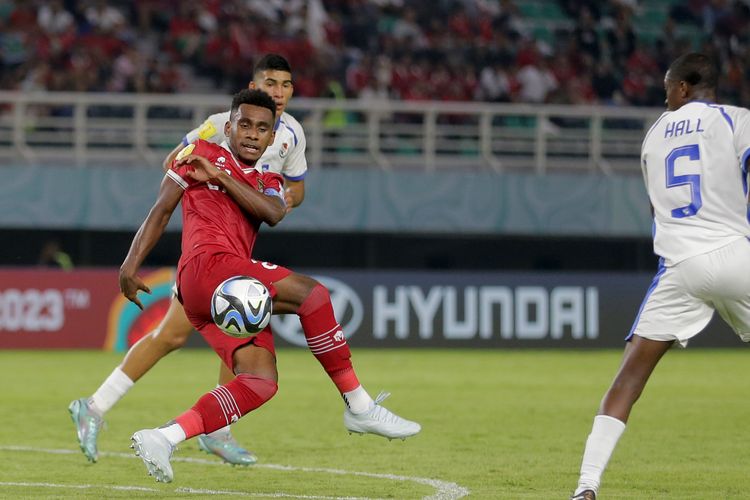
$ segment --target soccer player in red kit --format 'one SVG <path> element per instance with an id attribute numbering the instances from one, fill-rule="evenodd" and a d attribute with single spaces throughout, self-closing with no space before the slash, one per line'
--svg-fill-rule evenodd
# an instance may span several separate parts
<path id="1" fill-rule="evenodd" d="M 125 297 L 141 307 L 137 290 L 149 291 L 137 274 L 139 267 L 161 236 L 178 203 L 182 200 L 183 220 L 182 254 L 177 269 L 178 296 L 190 321 L 236 376 L 233 380 L 207 393 L 191 408 L 163 427 L 138 431 L 132 435 L 133 446 L 151 474 L 159 481 L 169 482 L 174 479 L 170 459 L 175 446 L 186 439 L 224 427 L 268 401 L 277 391 L 277 375 L 273 337 L 268 328 L 251 338 L 238 339 L 225 335 L 213 322 L 210 311 L 211 295 L 220 283 L 233 276 L 243 275 L 255 277 L 266 286 L 274 299 L 274 313 L 299 315 L 306 337 L 329 347 L 318 358 L 345 398 L 347 405 L 344 416 L 345 425 L 352 432 L 369 432 L 375 426 L 385 426 L 394 437 L 406 438 L 420 432 L 419 424 L 403 419 L 378 404 L 381 398 L 373 401 L 358 381 L 350 360 L 350 350 L 335 318 L 327 289 L 313 279 L 282 267 L 251 259 L 253 245 L 261 222 L 275 226 L 286 214 L 282 178 L 279 174 L 257 172 L 255 164 L 274 137 L 275 105 L 270 96 L 259 90 L 244 90 L 234 96 L 229 120 L 224 131 L 229 140 L 220 146 L 199 140 L 187 146 L 178 156 L 162 182 L 157 200 L 136 235 L 120 271 L 120 288 Z"/>

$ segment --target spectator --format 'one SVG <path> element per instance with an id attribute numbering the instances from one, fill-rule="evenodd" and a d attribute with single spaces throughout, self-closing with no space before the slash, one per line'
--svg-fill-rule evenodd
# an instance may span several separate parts
<path id="1" fill-rule="evenodd" d="M 57 240 L 48 240 L 43 246 L 40 252 L 38 263 L 39 266 L 52 267 L 68 271 L 72 270 L 74 266 L 72 260 L 69 255 L 62 250 L 60 244 Z"/>
<path id="2" fill-rule="evenodd" d="M 53 0 L 40 6 L 37 17 L 37 24 L 49 35 L 57 35 L 68 31 L 74 24 L 74 20 L 73 15 L 64 8 L 61 0 Z"/>
<path id="3" fill-rule="evenodd" d="M 513 0 L 202 0 L 176 4 L 161 0 L 137 0 L 131 3 L 112 0 L 54 0 L 37 2 L 7 1 L 0 15 L 0 85 L 5 89 L 164 92 L 205 90 L 206 81 L 225 91 L 246 85 L 246 69 L 260 52 L 282 52 L 297 70 L 296 95 L 319 96 L 335 81 L 346 96 L 384 96 L 413 100 L 435 99 L 528 102 L 590 102 L 661 105 L 659 75 L 678 54 L 699 48 L 710 53 L 730 75 L 723 89 L 742 106 L 750 93 L 746 68 L 750 61 L 750 8 L 745 0 L 689 0 L 672 8 L 662 31 L 655 40 L 639 38 L 640 27 L 631 20 L 643 3 L 632 0 L 557 0 L 570 17 L 556 25 L 553 43 L 540 53 L 541 42 L 528 36 L 541 25 L 529 23 Z M 677 36 L 684 27 L 678 22 L 701 23 L 707 35 L 705 40 Z"/>

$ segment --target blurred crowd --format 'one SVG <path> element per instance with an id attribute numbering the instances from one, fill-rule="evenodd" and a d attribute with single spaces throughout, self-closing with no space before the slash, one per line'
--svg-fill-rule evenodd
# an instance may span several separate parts
<path id="1" fill-rule="evenodd" d="M 562 23 L 550 24 L 546 42 L 537 37 L 517 0 L 196 0 L 188 3 L 165 0 L 0 0 L 0 89 L 67 91 L 149 92 L 231 92 L 246 86 L 254 61 L 265 52 L 284 54 L 293 66 L 296 96 L 368 98 L 385 97 L 408 100 L 476 100 L 502 102 L 590 103 L 656 105 L 663 103 L 663 73 L 670 61 L 683 52 L 699 49 L 715 57 L 723 69 L 722 98 L 738 104 L 750 105 L 750 29 L 750 7 L 742 0 L 689 0 L 675 2 L 658 37 L 646 39 L 638 36 L 634 21 L 647 0 L 546 0 L 557 4 L 565 17 Z M 688 38 L 678 36 L 680 25 L 693 25 L 701 36 Z"/>

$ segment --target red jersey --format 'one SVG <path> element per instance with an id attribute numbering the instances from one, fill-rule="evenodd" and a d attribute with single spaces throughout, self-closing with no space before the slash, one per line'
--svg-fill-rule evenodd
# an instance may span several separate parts
<path id="1" fill-rule="evenodd" d="M 279 174 L 267 172 L 262 174 L 254 168 L 241 163 L 229 150 L 221 146 L 199 139 L 180 151 L 167 175 L 185 190 L 182 200 L 183 223 L 182 242 L 182 254 L 178 268 L 182 266 L 196 256 L 205 253 L 229 253 L 246 259 L 250 258 L 261 221 L 251 217 L 220 187 L 209 183 L 197 182 L 185 174 L 194 168 L 188 165 L 176 166 L 176 160 L 188 154 L 201 155 L 237 180 L 246 184 L 267 195 L 279 196 L 283 200 L 283 179 Z"/>

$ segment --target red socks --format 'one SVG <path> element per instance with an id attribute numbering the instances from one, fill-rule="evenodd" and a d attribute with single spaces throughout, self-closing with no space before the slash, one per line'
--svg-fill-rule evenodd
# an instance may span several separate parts
<path id="1" fill-rule="evenodd" d="M 217 430 L 236 421 L 242 416 L 259 407 L 271 398 L 276 392 L 278 387 L 275 381 L 246 374 L 239 374 L 235 379 L 225 385 L 218 387 L 201 397 L 193 407 L 175 419 L 185 432 L 187 438 Z"/>
<path id="2" fill-rule="evenodd" d="M 342 329 L 335 318 L 328 291 L 324 286 L 317 284 L 297 310 L 309 348 L 342 394 L 351 391 L 360 385 L 350 361 L 351 354 Z"/>

